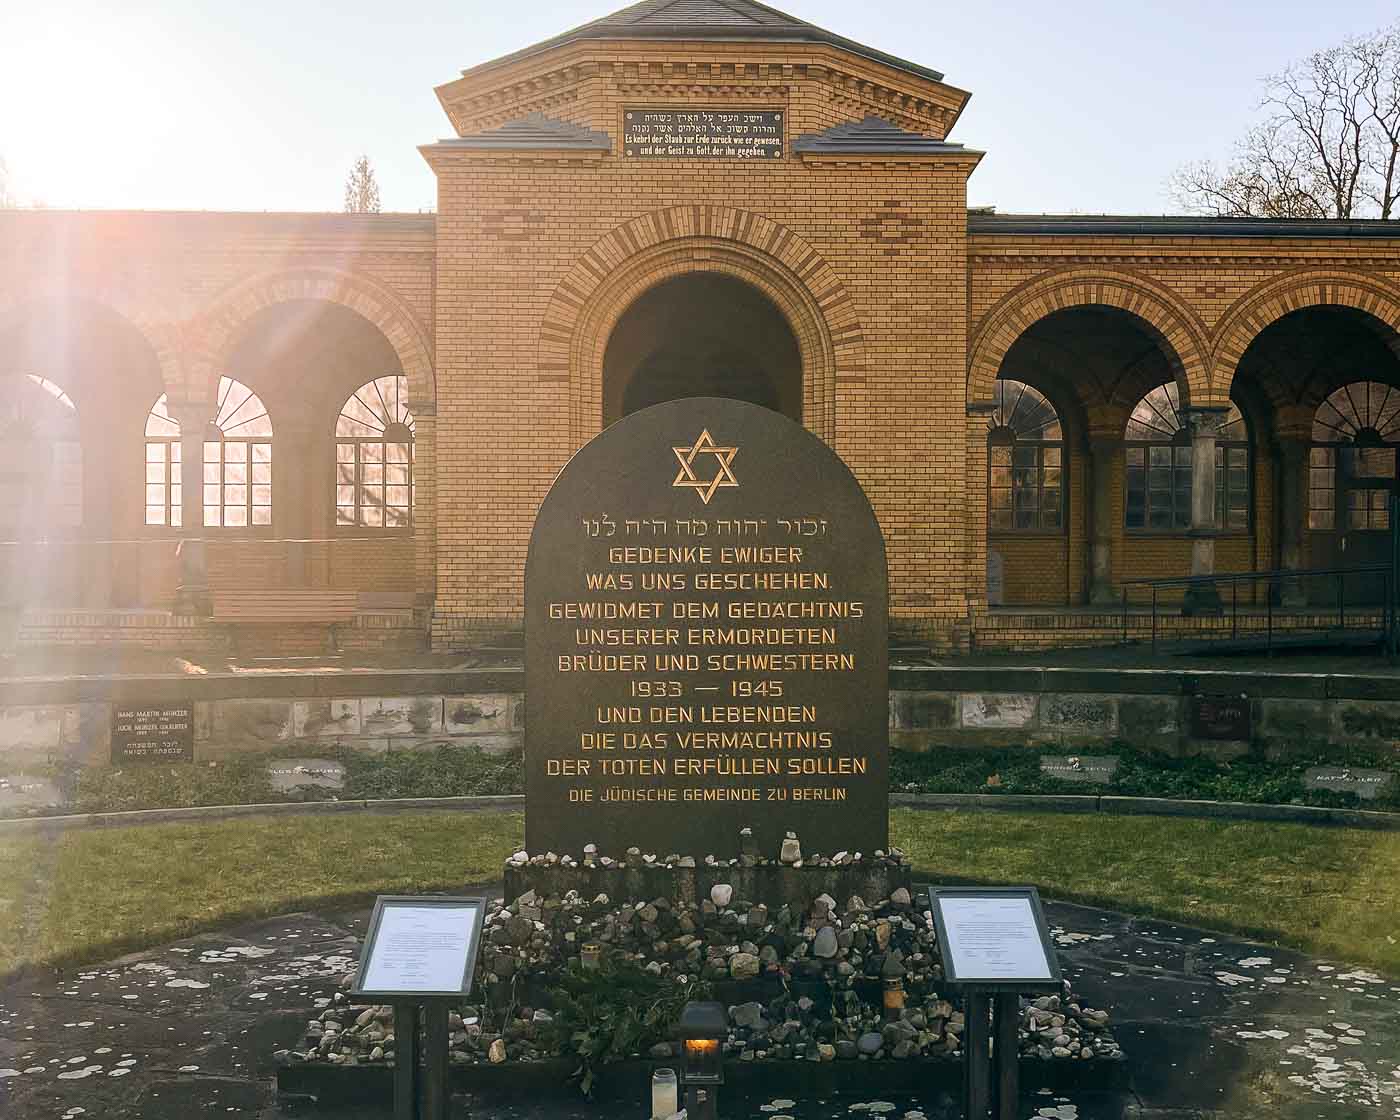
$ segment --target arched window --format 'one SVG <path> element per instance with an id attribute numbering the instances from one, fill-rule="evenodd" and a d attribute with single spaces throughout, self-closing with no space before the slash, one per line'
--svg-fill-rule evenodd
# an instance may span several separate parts
<path id="1" fill-rule="evenodd" d="M 66 392 L 54 382 L 33 373 L 7 380 L 0 404 L 0 521 L 0 527 L 78 527 L 83 521 L 83 460 L 76 406 Z"/>
<path id="2" fill-rule="evenodd" d="M 408 407 L 409 384 L 406 376 L 387 375 L 365 383 L 345 402 L 336 424 L 336 524 L 342 526 L 398 528 L 411 526 L 413 505 L 414 419 Z"/>
<path id="3" fill-rule="evenodd" d="M 1386 481 L 1396 479 L 1396 445 L 1400 443 L 1400 390 L 1372 380 L 1347 384 L 1331 393 L 1317 408 L 1313 423 L 1309 486 L 1309 528 L 1316 530 L 1350 529 L 1377 530 L 1389 529 Z M 1339 480 L 1345 512 L 1344 523 L 1339 525 L 1336 513 Z"/>
<path id="4" fill-rule="evenodd" d="M 1125 428 L 1126 499 L 1125 526 L 1131 530 L 1183 531 L 1191 527 L 1192 443 L 1179 403 L 1177 383 L 1169 382 L 1150 391 L 1135 406 Z M 1216 450 L 1215 494 L 1215 525 L 1227 532 L 1248 532 L 1251 512 L 1250 452 L 1248 431 L 1239 408 L 1232 403 L 1218 434 Z"/>
<path id="5" fill-rule="evenodd" d="M 1063 431 L 1054 406 L 1037 390 L 1024 382 L 1000 378 L 996 383 L 996 407 L 991 416 L 988 453 L 989 474 L 988 489 L 989 527 L 990 531 L 1063 531 L 1063 507 Z"/>
<path id="6" fill-rule="evenodd" d="M 205 527 L 271 526 L 272 520 L 272 422 L 259 397 L 243 383 L 225 376 L 220 378 L 215 418 L 203 440 L 203 521 Z M 154 403 L 146 421 L 146 525 L 181 526 L 180 426 L 169 414 L 165 394 Z"/>

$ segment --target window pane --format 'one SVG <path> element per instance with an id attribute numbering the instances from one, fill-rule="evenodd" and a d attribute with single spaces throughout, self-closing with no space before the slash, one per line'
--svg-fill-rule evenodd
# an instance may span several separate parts
<path id="1" fill-rule="evenodd" d="M 1043 461 L 1046 466 L 1059 466 L 1061 462 L 1061 448 L 1057 446 L 1050 446 L 1042 448 Z"/>
<path id="2" fill-rule="evenodd" d="M 145 512 L 145 524 L 150 525 L 165 525 L 165 511 L 164 506 L 151 506 L 147 505 Z"/>
<path id="3" fill-rule="evenodd" d="M 375 442 L 368 442 L 360 445 L 361 455 L 362 459 L 367 462 L 377 462 L 382 461 L 383 455 L 383 445 Z"/>
<path id="4" fill-rule="evenodd" d="M 255 483 L 270 483 L 271 479 L 271 464 L 266 462 L 254 462 L 251 468 L 251 480 Z"/>
<path id="5" fill-rule="evenodd" d="M 409 451 L 409 445 L 401 443 L 394 443 L 386 445 L 388 462 L 407 464 L 410 460 Z"/>
<path id="6" fill-rule="evenodd" d="M 361 510 L 363 523 L 368 526 L 380 527 L 382 524 L 381 509 L 377 506 L 366 506 Z"/>
<path id="7" fill-rule="evenodd" d="M 225 465 L 225 481 L 228 483 L 242 483 L 247 481 L 247 473 L 248 469 L 246 464 L 238 462 L 232 462 Z"/>
<path id="8" fill-rule="evenodd" d="M 210 462 L 206 461 L 203 468 L 203 479 L 206 484 L 215 484 L 221 481 L 222 466 L 217 462 Z"/>
<path id="9" fill-rule="evenodd" d="M 148 443 L 146 445 L 146 461 L 149 463 L 165 463 L 165 445 L 161 443 Z"/>
<path id="10" fill-rule="evenodd" d="M 203 458 L 205 463 L 216 463 L 220 461 L 221 443 L 206 441 L 203 446 L 204 448 Z"/>
<path id="11" fill-rule="evenodd" d="M 242 527 L 247 525 L 247 509 L 242 506 L 225 506 L 224 514 L 226 527 Z"/>
<path id="12" fill-rule="evenodd" d="M 163 484 L 165 480 L 166 470 L 165 463 L 148 463 L 146 466 L 146 472 L 145 476 L 147 483 L 159 483 Z"/>
<path id="13" fill-rule="evenodd" d="M 147 484 L 146 489 L 146 503 L 149 505 L 164 505 L 166 498 L 165 486 L 162 484 Z"/>
<path id="14" fill-rule="evenodd" d="M 206 484 L 203 488 L 203 498 L 205 506 L 216 506 L 220 501 L 220 494 L 221 488 L 217 485 L 210 485 Z"/>
<path id="15" fill-rule="evenodd" d="M 261 506 L 253 508 L 253 525 L 271 525 L 271 514 L 270 507 L 262 507 Z"/>
<path id="16" fill-rule="evenodd" d="M 337 444 L 336 449 L 336 460 L 340 463 L 353 463 L 355 459 L 355 447 L 353 443 L 342 442 Z"/>
<path id="17" fill-rule="evenodd" d="M 220 524 L 220 508 L 217 506 L 205 505 L 204 510 L 204 523 L 206 527 L 218 527 Z"/>
<path id="18" fill-rule="evenodd" d="M 409 480 L 408 475 L 409 467 L 405 464 L 396 466 L 387 466 L 385 469 L 385 481 L 390 484 L 397 485 L 407 485 Z"/>
<path id="19" fill-rule="evenodd" d="M 336 501 L 338 506 L 347 506 L 353 508 L 355 499 L 355 488 L 351 485 L 338 485 L 336 488 Z"/>
<path id="20" fill-rule="evenodd" d="M 271 444 L 265 443 L 256 443 L 252 445 L 252 460 L 255 462 L 261 462 L 270 463 L 272 458 L 272 449 Z"/>
<path id="21" fill-rule="evenodd" d="M 337 524 L 343 526 L 354 525 L 354 514 L 353 507 L 337 506 L 336 514 L 337 518 Z"/>
<path id="22" fill-rule="evenodd" d="M 406 507 L 409 502 L 408 486 L 389 486 L 386 492 L 386 503 L 391 506 Z"/>
<path id="23" fill-rule="evenodd" d="M 271 487 L 266 485 L 256 485 L 252 487 L 252 503 L 255 505 L 261 505 L 270 506 L 271 502 Z"/>
<path id="24" fill-rule="evenodd" d="M 363 482 L 368 485 L 373 485 L 382 483 L 384 469 L 382 465 L 374 464 L 365 464 L 363 468 Z"/>
<path id="25" fill-rule="evenodd" d="M 347 484 L 353 484 L 354 480 L 355 470 L 353 463 L 338 463 L 336 473 L 338 483 Z"/>

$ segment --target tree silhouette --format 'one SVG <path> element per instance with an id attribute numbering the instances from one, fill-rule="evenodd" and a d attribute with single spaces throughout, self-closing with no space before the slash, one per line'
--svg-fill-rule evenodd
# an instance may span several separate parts
<path id="1" fill-rule="evenodd" d="M 380 213 L 381 207 L 379 191 L 372 166 L 367 156 L 362 154 L 355 163 L 345 185 L 344 208 L 345 213 Z"/>

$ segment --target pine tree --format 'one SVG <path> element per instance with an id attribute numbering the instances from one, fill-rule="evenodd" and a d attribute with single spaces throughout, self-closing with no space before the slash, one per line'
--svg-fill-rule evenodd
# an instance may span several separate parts
<path id="1" fill-rule="evenodd" d="M 345 185 L 344 208 L 345 213 L 379 213 L 381 209 L 379 191 L 372 166 L 366 155 L 361 155 L 355 163 Z"/>

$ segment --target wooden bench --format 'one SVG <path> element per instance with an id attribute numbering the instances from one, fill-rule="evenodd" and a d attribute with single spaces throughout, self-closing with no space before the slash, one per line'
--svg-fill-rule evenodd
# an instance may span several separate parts
<path id="1" fill-rule="evenodd" d="M 235 650 L 239 651 L 240 637 L 252 636 L 249 632 L 253 627 L 261 647 L 275 647 L 278 652 L 297 644 L 297 638 L 306 638 L 306 627 L 326 628 L 317 635 L 320 648 L 317 652 L 338 652 L 334 626 L 354 621 L 359 607 L 359 594 L 355 591 L 300 588 L 296 589 L 275 589 L 216 591 L 213 595 L 212 622 L 231 626 Z"/>

